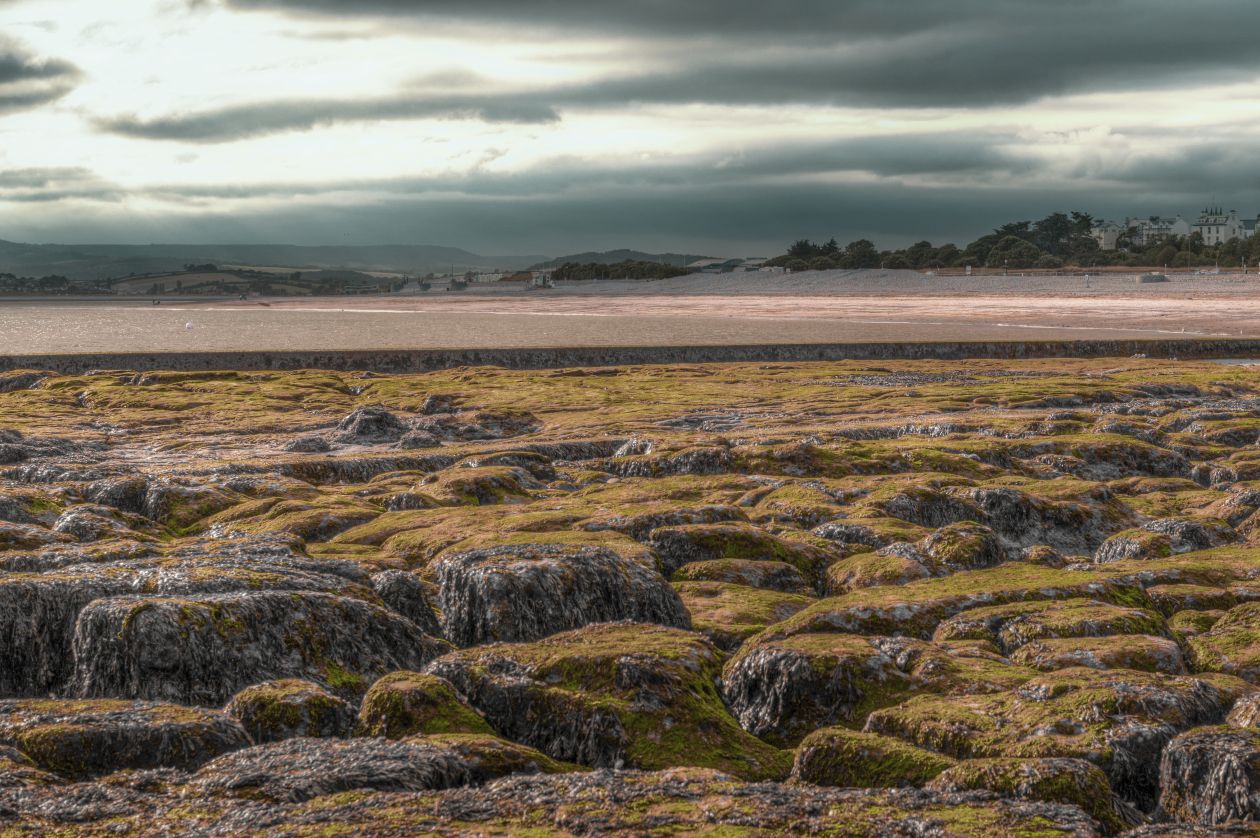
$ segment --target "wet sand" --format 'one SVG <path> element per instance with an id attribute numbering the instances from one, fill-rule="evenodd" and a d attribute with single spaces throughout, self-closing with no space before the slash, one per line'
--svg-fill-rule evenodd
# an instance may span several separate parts
<path id="1" fill-rule="evenodd" d="M 967 278 L 952 278 L 836 272 L 835 277 L 801 275 L 775 282 L 716 284 L 725 280 L 691 278 L 663 283 L 581 283 L 550 291 L 525 292 L 517 288 L 477 288 L 465 293 L 377 297 L 299 298 L 239 301 L 172 300 L 154 308 L 146 302 L 0 302 L 0 354 L 262 350 L 266 351 L 584 347 L 877 342 L 1057 340 L 1200 337 L 1260 337 L 1260 281 L 1255 276 L 1193 278 L 1137 287 L 1131 277 L 1109 277 L 1085 287 L 1081 278 L 987 277 L 982 294 L 964 284 Z M 890 289 L 880 294 L 868 290 L 877 281 Z"/>

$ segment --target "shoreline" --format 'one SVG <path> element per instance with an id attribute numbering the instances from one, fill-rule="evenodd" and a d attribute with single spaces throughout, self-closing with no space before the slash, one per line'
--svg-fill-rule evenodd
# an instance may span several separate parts
<path id="1" fill-rule="evenodd" d="M 37 370 L 76 375 L 99 370 L 140 371 L 171 370 L 179 371 L 329 369 L 393 373 L 421 372 L 467 366 L 491 366 L 512 369 L 547 369 L 693 363 L 775 362 L 780 363 L 849 360 L 934 360 L 1135 357 L 1175 360 L 1239 360 L 1260 357 L 1260 338 L 1249 339 L 1001 341 L 916 342 L 907 341 L 851 343 L 450 349 L 318 351 L 296 351 L 80 353 L 0 356 L 0 371 Z"/>

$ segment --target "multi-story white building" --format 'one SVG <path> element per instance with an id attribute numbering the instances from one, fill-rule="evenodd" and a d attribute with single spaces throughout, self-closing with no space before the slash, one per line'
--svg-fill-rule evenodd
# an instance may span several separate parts
<path id="1" fill-rule="evenodd" d="M 1144 218 L 1126 218 L 1125 225 L 1128 231 L 1128 238 L 1131 244 L 1136 247 L 1148 247 L 1159 241 L 1173 236 L 1182 237 L 1190 235 L 1193 226 L 1179 215 L 1171 218 L 1167 217 L 1152 216 Z"/>
<path id="2" fill-rule="evenodd" d="M 1219 244 L 1235 238 L 1242 239 L 1247 238 L 1247 230 L 1244 222 L 1238 215 L 1237 210 L 1231 210 L 1227 213 L 1222 209 L 1217 207 L 1205 209 L 1193 226 L 1193 231 L 1201 234 L 1205 243 L 1211 245 Z"/>
<path id="3" fill-rule="evenodd" d="M 1097 221 L 1091 229 L 1090 234 L 1098 243 L 1100 250 L 1115 250 L 1120 236 L 1125 232 L 1125 227 L 1114 222 L 1106 221 Z"/>

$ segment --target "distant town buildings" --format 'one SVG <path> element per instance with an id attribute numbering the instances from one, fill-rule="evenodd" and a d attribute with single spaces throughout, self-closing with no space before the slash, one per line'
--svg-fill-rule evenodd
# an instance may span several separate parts
<path id="1" fill-rule="evenodd" d="M 686 269 L 692 273 L 718 274 L 760 271 L 765 272 L 783 272 L 783 268 L 765 267 L 767 258 L 732 258 L 722 259 L 714 258 L 697 260 L 686 265 Z"/>
<path id="2" fill-rule="evenodd" d="M 1203 210 L 1193 223 L 1178 215 L 1173 217 L 1150 216 L 1146 217 L 1130 217 L 1121 222 L 1098 220 L 1091 230 L 1091 235 L 1098 243 L 1101 250 L 1115 250 L 1123 244 L 1139 248 L 1149 247 L 1157 242 L 1170 237 L 1185 237 L 1197 232 L 1202 236 L 1205 244 L 1212 245 L 1220 244 L 1235 238 L 1242 240 L 1254 235 L 1257 225 L 1257 218 L 1242 219 L 1236 210 L 1225 211 L 1218 207 L 1208 207 Z"/>

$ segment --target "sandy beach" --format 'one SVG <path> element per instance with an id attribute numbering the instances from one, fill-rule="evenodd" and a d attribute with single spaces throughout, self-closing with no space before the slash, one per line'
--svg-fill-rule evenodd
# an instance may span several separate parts
<path id="1" fill-rule="evenodd" d="M 224 301 L 168 300 L 160 306 L 134 301 L 0 303 L 0 354 L 129 351 L 186 351 L 539 347 L 901 341 L 1060 340 L 1218 336 L 1260 336 L 1260 278 L 1252 276 L 1185 276 L 1164 283 L 1137 284 L 1133 276 L 1079 277 L 932 277 L 910 272 L 840 271 L 784 277 L 750 275 L 688 277 L 658 282 L 574 283 L 535 292 L 500 285 L 412 295 Z"/>

